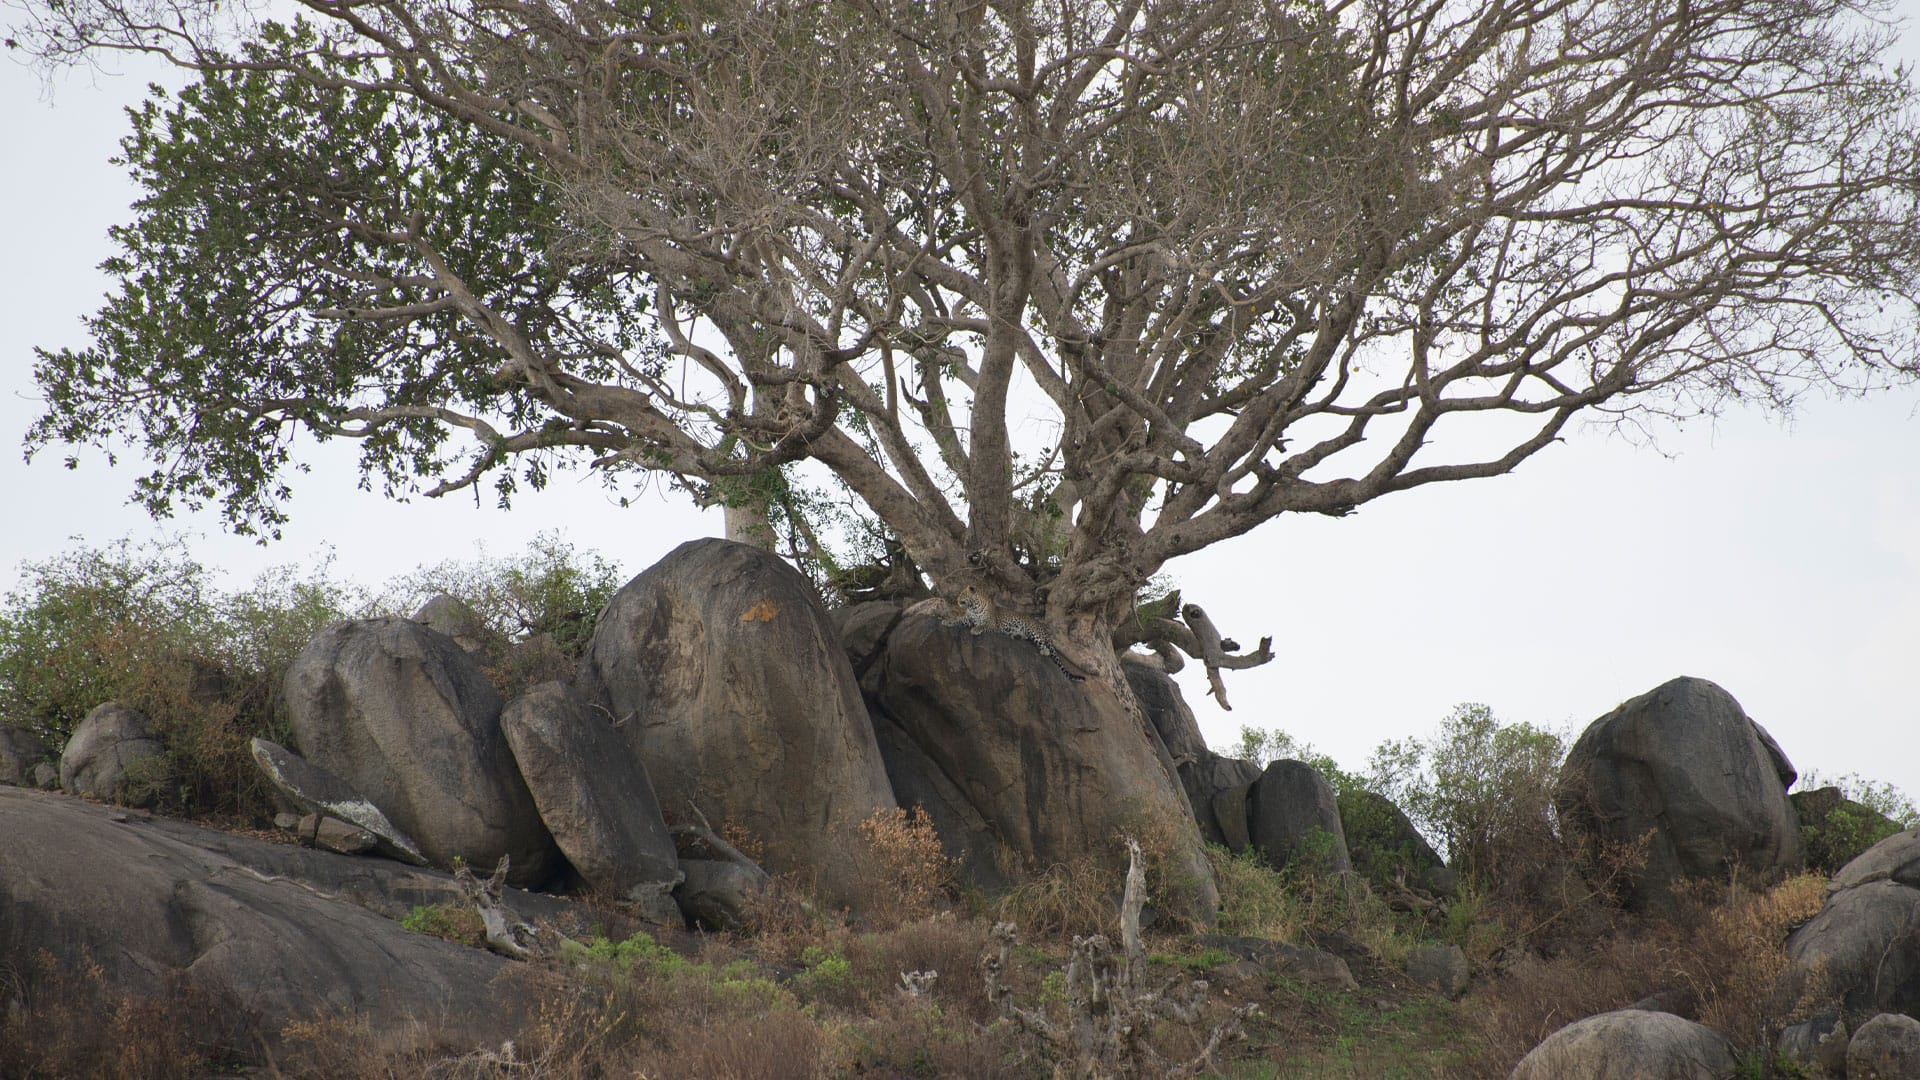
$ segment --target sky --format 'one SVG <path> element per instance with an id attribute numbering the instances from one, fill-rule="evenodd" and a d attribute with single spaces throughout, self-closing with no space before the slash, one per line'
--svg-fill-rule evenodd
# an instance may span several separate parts
<path id="1" fill-rule="evenodd" d="M 1620 702 L 1683 674 L 1717 681 L 1772 733 L 1802 773 L 1856 774 L 1920 797 L 1920 389 L 1910 387 L 1864 400 L 1810 400 L 1788 421 L 1751 411 L 1661 432 L 1651 447 L 1596 429 L 1578 429 L 1504 478 L 1438 485 L 1385 497 L 1345 519 L 1287 518 L 1170 566 L 1171 577 L 1229 635 L 1247 644 L 1271 634 L 1278 659 L 1259 669 L 1227 673 L 1230 712 L 1206 698 L 1204 674 L 1192 667 L 1179 678 L 1211 744 L 1229 748 L 1242 725 L 1281 729 L 1358 771 L 1381 740 L 1428 736 L 1457 703 L 1485 703 L 1500 718 L 1576 732 Z M 19 515 L 0 529 L 0 591 L 16 586 L 21 562 L 51 558 L 78 545 L 179 535 L 232 585 L 331 555 L 338 575 L 370 585 L 442 560 L 516 554 L 547 532 L 637 573 L 687 539 L 722 533 L 721 519 L 655 487 L 623 509 L 596 480 L 571 473 L 499 510 L 488 493 L 397 503 L 360 489 L 351 446 L 309 447 L 281 541 L 266 545 L 224 533 L 212 513 L 155 522 L 127 501 L 141 462 L 110 466 L 96 453 L 68 472 L 58 446 L 25 463 L 19 440 L 38 412 L 32 348 L 85 345 L 82 318 L 96 309 L 109 285 L 96 266 L 113 252 L 105 230 L 127 219 L 135 190 L 111 159 L 127 126 L 124 115 L 156 71 L 74 72 L 52 83 L 0 53 L 0 208 L 0 451 L 0 486 Z M 1920 34 L 1909 28 L 1903 55 L 1920 58 Z"/>

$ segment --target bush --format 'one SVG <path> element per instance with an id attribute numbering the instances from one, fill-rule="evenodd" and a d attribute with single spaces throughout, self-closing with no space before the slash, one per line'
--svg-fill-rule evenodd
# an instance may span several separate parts
<path id="1" fill-rule="evenodd" d="M 388 586 L 389 603 L 399 614 L 410 614 L 435 595 L 446 594 L 466 604 L 504 646 L 485 658 L 488 675 L 506 697 L 548 678 L 570 677 L 575 663 L 586 649 L 599 614 L 625 580 L 618 567 L 595 553 L 581 553 L 552 533 L 537 536 L 525 553 L 515 557 L 447 561 L 400 576 Z"/>
<path id="2" fill-rule="evenodd" d="M 1442 720 L 1438 734 L 1429 741 L 1411 739 L 1382 743 L 1370 763 L 1370 785 L 1400 806 L 1425 836 L 1435 841 L 1457 872 L 1484 884 L 1493 881 L 1503 867 L 1524 866 L 1557 847 L 1552 795 L 1566 747 L 1560 735 L 1523 723 L 1502 725 L 1485 705 L 1462 704 Z"/>
<path id="3" fill-rule="evenodd" d="M 99 548 L 82 547 L 57 558 L 23 565 L 21 583 L 0 602 L 0 717 L 61 748 L 90 709 L 106 701 L 118 700 L 148 715 L 165 749 L 169 775 L 147 778 L 165 809 L 220 814 L 262 814 L 269 806 L 262 781 L 251 763 L 246 742 L 257 733 L 284 740 L 287 722 L 280 690 L 287 665 L 318 629 L 364 603 L 358 591 L 332 580 L 328 561 L 304 577 L 284 571 L 270 572 L 245 591 L 229 595 L 216 586 L 212 570 L 194 561 L 179 538 L 139 546 L 125 541 Z"/>
<path id="4" fill-rule="evenodd" d="M 1890 784 L 1865 781 L 1857 773 L 1830 780 L 1811 772 L 1801 780 L 1801 789 L 1790 796 L 1798 813 L 1807 866 L 1830 875 L 1885 837 L 1920 824 L 1920 814 L 1906 794 Z"/>

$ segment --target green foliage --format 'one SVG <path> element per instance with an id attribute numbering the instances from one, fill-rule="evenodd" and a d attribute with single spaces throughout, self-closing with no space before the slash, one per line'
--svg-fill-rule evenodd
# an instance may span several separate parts
<path id="1" fill-rule="evenodd" d="M 415 905 L 401 920 L 401 927 L 410 932 L 426 934 L 472 947 L 482 947 L 485 943 L 484 924 L 478 911 L 471 907 L 446 903 L 429 905 Z"/>
<path id="2" fill-rule="evenodd" d="M 49 403 L 28 442 L 104 445 L 136 438 L 156 467 L 136 484 L 136 499 L 157 515 L 217 499 L 236 529 L 278 531 L 297 426 L 324 438 L 361 437 L 362 467 L 392 494 L 413 490 L 417 477 L 462 473 L 504 459 L 502 440 L 485 441 L 467 462 L 449 448 L 449 414 L 478 415 L 522 431 L 520 471 L 496 474 L 502 502 L 522 483 L 544 486 L 556 450 L 575 436 L 514 380 L 496 378 L 509 354 L 497 340 L 476 334 L 458 305 L 438 304 L 434 261 L 461 278 L 476 301 L 510 315 L 519 338 L 536 348 L 581 354 L 580 376 L 611 380 L 617 352 L 638 372 L 658 364 L 642 347 L 647 300 L 625 273 L 570 264 L 560 253 L 558 194 L 524 148 L 423 108 L 412 96 L 366 87 L 376 77 L 372 60 L 328 55 L 323 32 L 300 22 L 267 25 L 235 58 L 243 70 L 208 68 L 175 98 L 158 88 L 132 116 L 121 159 L 143 191 L 132 224 L 111 231 L 121 252 L 104 265 L 119 289 L 87 324 L 95 345 L 85 350 L 40 351 L 36 374 Z M 380 310 L 412 310 L 416 318 L 365 318 Z"/>
<path id="3" fill-rule="evenodd" d="M 411 611 L 436 594 L 444 593 L 465 602 L 492 632 L 509 642 L 544 637 L 567 658 L 576 659 L 584 650 L 598 615 L 625 580 L 618 567 L 595 552 L 581 553 L 554 532 L 537 535 L 526 552 L 514 557 L 445 561 L 402 576 L 388 586 L 394 603 Z"/>
<path id="4" fill-rule="evenodd" d="M 1297 738 L 1278 728 L 1264 729 L 1242 725 L 1238 743 L 1229 750 L 1229 754 L 1264 766 L 1275 760 L 1298 760 L 1307 765 L 1327 780 L 1337 793 L 1368 788 L 1368 778 L 1344 770 L 1331 756 L 1317 750 L 1311 743 Z"/>
<path id="5" fill-rule="evenodd" d="M 97 548 L 84 546 L 50 560 L 23 564 L 20 583 L 0 603 L 0 722 L 29 729 L 57 748 L 94 706 L 114 699 L 147 714 L 166 750 L 169 773 L 139 778 L 146 796 L 176 809 L 215 812 L 264 811 L 264 792 L 247 755 L 246 740 L 257 733 L 284 740 L 287 721 L 280 689 L 287 665 L 319 628 L 365 604 L 360 592 L 332 579 L 327 561 L 309 573 L 269 572 L 241 592 L 225 592 L 178 538 L 141 545 L 123 541 Z"/>
<path id="6" fill-rule="evenodd" d="M 1554 839 L 1554 815 L 1551 796 L 1566 745 L 1559 735 L 1524 723 L 1502 724 L 1485 705 L 1460 704 L 1445 718 L 1432 739 L 1391 740 L 1379 746 L 1370 763 L 1370 785 L 1394 801 L 1462 874 L 1482 879 L 1497 872 L 1505 857 L 1531 858 Z"/>
<path id="7" fill-rule="evenodd" d="M 1800 822 L 1801 836 L 1808 866 L 1831 874 L 1889 835 L 1920 824 L 1920 814 L 1905 793 L 1889 783 L 1868 781 L 1855 774 L 1829 779 L 1810 771 L 1792 797 Z"/>
<path id="8" fill-rule="evenodd" d="M 801 959 L 805 969 L 795 979 L 804 987 L 814 991 L 836 991 L 844 989 L 851 981 L 853 970 L 851 963 L 839 947 L 829 950 L 817 945 L 805 947 Z"/>

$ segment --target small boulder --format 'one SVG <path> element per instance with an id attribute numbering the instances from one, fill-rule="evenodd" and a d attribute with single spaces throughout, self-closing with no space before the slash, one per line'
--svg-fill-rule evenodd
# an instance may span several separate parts
<path id="1" fill-rule="evenodd" d="M 93 709 L 75 729 L 60 759 L 60 786 L 68 793 L 137 806 L 150 806 L 159 799 L 168 765 L 164 750 L 145 715 L 119 702 L 107 702 Z"/>
<path id="2" fill-rule="evenodd" d="M 1450 999 L 1457 1000 L 1466 992 L 1470 976 L 1470 967 L 1464 951 L 1457 945 L 1448 944 L 1416 948 L 1409 953 L 1406 968 L 1408 976 L 1416 983 L 1435 990 Z"/>
<path id="3" fill-rule="evenodd" d="M 1846 1080 L 1912 1080 L 1920 1076 L 1920 1020 L 1903 1014 L 1883 1013 L 1861 1025 L 1847 1044 L 1846 1059 Z"/>
<path id="4" fill-rule="evenodd" d="M 1774 742 L 1724 689 L 1704 679 L 1683 676 L 1628 701 L 1591 724 L 1568 753 L 1554 798 L 1564 826 L 1601 860 L 1651 837 L 1643 866 L 1625 882 L 1628 906 L 1648 910 L 1668 910 L 1672 905 L 1671 887 L 1683 879 L 1723 879 L 1731 865 L 1768 880 L 1801 865 L 1798 820 L 1785 792 L 1794 772 Z"/>
<path id="5" fill-rule="evenodd" d="M 470 654 L 485 655 L 496 645 L 498 636 L 470 606 L 458 598 L 442 593 L 432 597 L 412 616 L 413 620 L 451 639 Z"/>
<path id="6" fill-rule="evenodd" d="M 718 860 L 685 859 L 679 864 L 685 878 L 672 891 L 673 898 L 690 923 L 709 930 L 720 931 L 741 929 L 747 922 L 754 898 L 766 890 L 768 882 L 766 876 L 738 863 Z"/>
<path id="7" fill-rule="evenodd" d="M 54 756 L 50 747 L 36 735 L 23 728 L 0 725 L 0 784 L 19 786 L 38 786 L 34 775 L 36 767 Z"/>
<path id="8" fill-rule="evenodd" d="M 1304 858 L 1316 869 L 1342 874 L 1352 869 L 1335 794 L 1328 782 L 1303 761 L 1284 759 L 1271 762 L 1248 790 L 1248 826 L 1251 845 L 1273 868 L 1284 868 Z"/>
<path id="9" fill-rule="evenodd" d="M 33 767 L 32 779 L 34 786 L 42 790 L 56 790 L 60 788 L 59 766 L 52 762 L 41 762 Z"/>
<path id="10" fill-rule="evenodd" d="M 1510 1075 L 1510 1080 L 1729 1080 L 1737 1064 L 1725 1038 L 1699 1024 L 1668 1013 L 1622 1010 L 1589 1017 L 1557 1030 L 1525 1056 Z"/>
<path id="11" fill-rule="evenodd" d="M 1839 1076 L 1845 1074 L 1850 1032 L 1837 1010 L 1826 1010 L 1807 1019 L 1787 1026 L 1783 1029 L 1776 1045 L 1776 1056 L 1783 1060 L 1795 1063 L 1815 1076 Z"/>
<path id="12" fill-rule="evenodd" d="M 1346 961 L 1327 950 L 1278 942 L 1259 937 L 1210 933 L 1197 936 L 1196 941 L 1202 948 L 1218 950 L 1245 962 L 1252 962 L 1268 973 L 1318 990 L 1345 991 L 1357 990 L 1359 985 Z"/>
<path id="13" fill-rule="evenodd" d="M 435 865 L 448 866 L 456 857 L 483 870 L 510 856 L 509 884 L 531 886 L 544 882 L 558 864 L 558 853 L 508 749 L 499 724 L 502 702 L 474 659 L 452 639 L 409 619 L 339 621 L 323 629 L 293 661 L 286 676 L 286 699 L 297 746 L 308 761 L 336 775 L 383 812 Z"/>
<path id="14" fill-rule="evenodd" d="M 334 818 L 309 814 L 295 822 L 293 830 L 298 836 L 319 848 L 341 854 L 352 855 L 367 853 L 375 850 L 379 842 L 373 833 Z"/>
<path id="15" fill-rule="evenodd" d="M 545 824 L 573 868 L 588 885 L 607 894 L 642 904 L 644 915 L 656 923 L 677 922 L 679 915 L 667 894 L 681 879 L 673 838 L 666 825 L 645 767 L 623 744 L 617 731 L 565 683 L 547 682 L 537 685 L 508 705 L 501 716 L 502 729 Z"/>

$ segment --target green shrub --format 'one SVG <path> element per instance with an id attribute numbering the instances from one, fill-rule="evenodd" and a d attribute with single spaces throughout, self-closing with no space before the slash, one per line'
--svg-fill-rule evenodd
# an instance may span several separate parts
<path id="1" fill-rule="evenodd" d="M 181 538 L 139 545 L 124 541 L 98 548 L 82 547 L 53 559 L 23 564 L 20 584 L 0 602 L 0 722 L 32 730 L 54 747 L 62 746 L 89 710 L 106 701 L 118 700 L 147 714 L 165 748 L 166 773 L 140 777 L 143 798 L 175 811 L 262 814 L 269 805 L 246 748 L 255 733 L 284 740 L 286 720 L 280 689 L 287 664 L 319 628 L 362 603 L 355 591 L 330 579 L 328 562 L 304 577 L 283 571 L 270 572 L 245 591 L 229 595 L 216 585 L 213 572 L 193 559 Z"/>
<path id="2" fill-rule="evenodd" d="M 1556 845 L 1552 794 L 1566 746 L 1561 736 L 1525 723 L 1502 724 L 1485 705 L 1462 704 L 1443 719 L 1435 738 L 1388 741 L 1377 748 L 1370 764 L 1370 785 L 1398 805 L 1461 874 L 1485 883 L 1504 866 L 1525 865 Z"/>
<path id="3" fill-rule="evenodd" d="M 1888 783 L 1866 781 L 1857 774 L 1827 779 L 1811 771 L 1791 797 L 1800 821 L 1801 837 L 1808 867 L 1831 874 L 1881 840 L 1904 829 L 1920 825 L 1920 814 L 1905 793 Z"/>
<path id="4" fill-rule="evenodd" d="M 472 907 L 443 903 L 424 906 L 416 905 L 401 920 L 401 927 L 410 932 L 426 934 L 473 947 L 480 947 L 485 945 L 485 928 L 480 913 Z"/>

